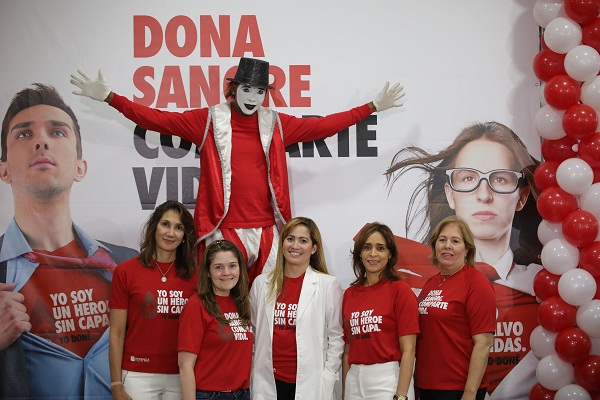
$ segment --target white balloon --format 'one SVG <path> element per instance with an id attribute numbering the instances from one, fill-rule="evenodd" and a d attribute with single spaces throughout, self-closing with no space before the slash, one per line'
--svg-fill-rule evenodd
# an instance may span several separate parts
<path id="1" fill-rule="evenodd" d="M 565 54 L 573 48 L 581 44 L 582 36 L 582 29 L 577 23 L 567 18 L 562 17 L 558 17 L 548 23 L 544 32 L 544 40 L 549 49 L 560 54 Z"/>
<path id="2" fill-rule="evenodd" d="M 587 162 L 578 158 L 569 158 L 562 162 L 557 169 L 556 178 L 558 185 L 567 192 L 574 195 L 579 195 L 584 193 L 589 190 L 593 182 L 594 176 L 593 171 Z"/>
<path id="3" fill-rule="evenodd" d="M 549 140 L 556 140 L 567 136 L 562 126 L 562 122 L 565 110 L 557 110 L 548 105 L 543 105 L 537 112 L 535 116 L 535 127 L 538 135 Z"/>
<path id="4" fill-rule="evenodd" d="M 589 303 L 593 298 L 596 292 L 597 286 L 594 277 L 586 270 L 579 268 L 575 268 L 565 272 L 560 278 L 558 284 L 558 291 L 561 298 L 570 305 L 579 306 Z"/>
<path id="5" fill-rule="evenodd" d="M 591 395 L 582 387 L 578 385 L 574 384 L 570 384 L 562 387 L 556 392 L 554 396 L 554 400 L 592 400 Z"/>
<path id="6" fill-rule="evenodd" d="M 564 61 L 565 70 L 569 76 L 578 81 L 586 81 L 595 78 L 600 70 L 600 54 L 593 47 L 585 45 L 580 45 L 571 49 L 567 54 Z"/>
<path id="7" fill-rule="evenodd" d="M 541 257 L 542 265 L 550 272 L 557 275 L 562 275 L 567 271 L 577 267 L 579 260 L 579 252 L 578 248 L 570 244 L 564 239 L 552 239 L 542 248 Z"/>
<path id="8" fill-rule="evenodd" d="M 580 207 L 581 209 L 589 212 L 596 217 L 597 220 L 600 221 L 600 183 L 595 183 L 584 193 L 580 196 Z"/>
<path id="9" fill-rule="evenodd" d="M 577 311 L 576 318 L 576 322 L 578 327 L 591 337 L 595 337 L 600 338 L 600 300 L 593 300 L 588 303 L 579 307 Z"/>
<path id="10" fill-rule="evenodd" d="M 541 359 L 549 355 L 556 355 L 555 342 L 558 332 L 552 332 L 545 329 L 539 324 L 536 328 L 534 328 L 530 336 L 530 346 L 535 356 L 539 359 Z"/>
<path id="11" fill-rule="evenodd" d="M 563 17 L 567 18 L 567 15 L 564 9 L 562 0 L 537 0 L 533 8 L 533 13 L 534 19 L 539 26 L 545 28 L 549 22 L 558 17 Z"/>
<path id="12" fill-rule="evenodd" d="M 584 82 L 581 88 L 581 99 L 582 103 L 588 105 L 596 110 L 600 109 L 600 77 L 596 77 L 585 82 Z"/>
<path id="13" fill-rule="evenodd" d="M 550 240 L 557 239 L 565 239 L 562 230 L 562 223 L 554 223 L 544 219 L 543 218 L 540 224 L 539 224 L 537 233 L 541 244 L 543 245 L 547 244 Z"/>
<path id="14" fill-rule="evenodd" d="M 558 355 L 550 355 L 541 359 L 538 363 L 536 370 L 536 376 L 540 384 L 546 388 L 552 390 L 557 390 L 565 386 L 574 382 L 574 374 L 573 365 L 560 359 Z"/>
<path id="15" fill-rule="evenodd" d="M 582 387 L 578 385 L 574 384 L 570 384 L 562 387 L 556 393 L 553 400 L 592 400 L 591 395 Z"/>

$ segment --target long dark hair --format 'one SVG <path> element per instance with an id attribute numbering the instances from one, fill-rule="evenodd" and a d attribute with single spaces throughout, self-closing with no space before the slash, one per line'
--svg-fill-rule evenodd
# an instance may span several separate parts
<path id="1" fill-rule="evenodd" d="M 198 296 L 202 301 L 207 312 L 212 316 L 225 325 L 229 325 L 229 322 L 223 315 L 216 299 L 212 282 L 209 276 L 211 264 L 218 253 L 225 252 L 231 252 L 236 258 L 238 262 L 240 273 L 237 284 L 231 289 L 230 294 L 234 301 L 241 321 L 243 325 L 250 326 L 251 315 L 249 297 L 249 280 L 244 258 L 240 249 L 233 243 L 227 240 L 218 240 L 209 244 L 204 252 L 199 267 L 198 288 Z"/>
<path id="2" fill-rule="evenodd" d="M 142 239 L 140 243 L 140 253 L 138 257 L 139 262 L 145 267 L 154 269 L 151 260 L 155 253 L 157 245 L 155 236 L 157 227 L 164 214 L 168 211 L 172 211 L 178 214 L 184 227 L 184 235 L 182 243 L 176 248 L 176 259 L 175 263 L 177 276 L 186 279 L 190 278 L 194 273 L 196 264 L 196 254 L 195 247 L 197 236 L 193 217 L 187 209 L 182 203 L 173 200 L 169 200 L 158 206 L 150 216 L 142 229 Z"/>
<path id="3" fill-rule="evenodd" d="M 378 222 L 374 222 L 363 227 L 355 239 L 352 254 L 353 269 L 357 279 L 350 284 L 353 285 L 361 285 L 365 283 L 366 279 L 366 269 L 361 258 L 361 254 L 364 246 L 369 236 L 376 232 L 380 233 L 384 238 L 386 246 L 390 252 L 390 258 L 384 269 L 380 272 L 380 278 L 390 281 L 402 279 L 397 274 L 394 267 L 398 259 L 398 251 L 395 240 L 394 235 L 388 226 Z"/>
<path id="4" fill-rule="evenodd" d="M 539 191 L 535 185 L 533 175 L 540 162 L 530 155 L 525 145 L 511 129 L 498 122 L 486 122 L 471 125 L 465 128 L 447 148 L 437 153 L 430 153 L 419 147 L 411 146 L 401 150 L 394 157 L 386 173 L 390 190 L 401 176 L 414 169 L 426 172 L 427 176 L 417 187 L 411 195 L 405 222 L 406 233 L 418 218 L 423 219 L 416 234 L 422 242 L 426 242 L 438 224 L 446 217 L 454 214 L 447 201 L 444 188 L 446 181 L 445 171 L 453 166 L 459 153 L 466 144 L 478 140 L 486 140 L 498 143 L 506 147 L 513 156 L 518 168 L 524 175 L 525 179 L 520 183 L 521 187 L 528 187 L 531 193 L 521 211 L 516 213 L 513 220 L 513 231 L 511 235 L 511 247 L 514 253 L 514 259 L 517 264 L 539 263 L 542 246 L 537 237 L 537 227 L 541 221 L 535 204 Z"/>

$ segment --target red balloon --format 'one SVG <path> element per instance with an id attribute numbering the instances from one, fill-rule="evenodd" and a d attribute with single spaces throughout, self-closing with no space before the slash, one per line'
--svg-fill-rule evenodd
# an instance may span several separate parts
<path id="1" fill-rule="evenodd" d="M 600 133 L 597 132 L 593 134 L 582 139 L 580 143 L 579 142 L 578 154 L 581 159 L 585 161 L 594 169 L 600 168 Z"/>
<path id="2" fill-rule="evenodd" d="M 548 104 L 552 107 L 559 110 L 565 110 L 578 103 L 581 93 L 581 88 L 578 82 L 569 76 L 567 75 L 556 75 L 547 82 L 544 89 L 544 96 Z"/>
<path id="3" fill-rule="evenodd" d="M 600 277 L 596 277 L 595 279 L 597 287 L 597 289 L 593 299 L 596 300 L 600 300 Z"/>
<path id="4" fill-rule="evenodd" d="M 554 400 L 554 399 L 556 392 L 551 390 L 544 387 L 539 383 L 536 383 L 530 391 L 529 400 Z"/>
<path id="5" fill-rule="evenodd" d="M 586 24 L 591 22 L 595 20 L 598 15 L 600 11 L 600 0 L 564 0 L 564 8 L 567 15 L 573 20 L 581 24 Z"/>
<path id="6" fill-rule="evenodd" d="M 554 52 L 549 49 L 544 49 L 535 56 L 533 63 L 533 69 L 536 76 L 539 79 L 546 82 L 551 78 L 557 75 L 566 75 L 567 73 L 564 66 L 564 60 L 567 54 L 559 54 Z"/>
<path id="7" fill-rule="evenodd" d="M 556 171 L 561 162 L 555 161 L 545 161 L 538 166 L 535 170 L 534 175 L 534 182 L 536 187 L 541 191 L 549 187 L 558 186 L 556 178 Z"/>
<path id="8" fill-rule="evenodd" d="M 594 174 L 593 180 L 593 184 L 595 183 L 599 183 L 600 181 L 600 168 L 593 168 L 593 176 Z"/>
<path id="9" fill-rule="evenodd" d="M 548 47 L 545 41 L 544 35 L 541 35 L 540 38 L 540 45 L 542 49 L 542 50 L 547 49 L 548 49 Z"/>
<path id="10" fill-rule="evenodd" d="M 593 21 L 585 26 L 582 31 L 582 43 L 586 45 L 590 46 L 600 52 L 600 18 Z"/>
<path id="11" fill-rule="evenodd" d="M 577 247 L 584 247 L 593 243 L 598 235 L 599 227 L 598 221 L 594 215 L 587 211 L 578 209 L 568 214 L 563 221 L 562 226 L 563 235 L 569 243 Z"/>
<path id="12" fill-rule="evenodd" d="M 575 104 L 566 110 L 562 120 L 562 125 L 565 132 L 568 136 L 574 139 L 581 140 L 593 134 L 596 130 L 598 126 L 598 117 L 596 111 L 590 106 L 583 104 Z"/>
<path id="13" fill-rule="evenodd" d="M 578 209 L 577 201 L 575 197 L 557 186 L 553 186 L 542 191 L 538 197 L 537 206 L 538 211 L 541 217 L 551 222 L 562 222 L 568 214 Z"/>
<path id="14" fill-rule="evenodd" d="M 561 162 L 567 159 L 577 157 L 577 153 L 573 150 L 573 146 L 578 143 L 577 140 L 571 138 L 567 136 L 560 139 L 554 140 L 542 139 L 541 150 L 544 160 L 549 161 L 556 161 Z"/>
<path id="15" fill-rule="evenodd" d="M 563 330 L 558 333 L 555 343 L 555 348 L 558 356 L 565 361 L 571 363 L 575 363 L 584 359 L 590 354 L 591 346 L 592 346 L 590 338 L 584 331 L 576 327 L 572 327 Z"/>
<path id="16" fill-rule="evenodd" d="M 595 241 L 589 245 L 582 248 L 580 252 L 579 264 L 583 270 L 584 269 L 590 273 L 595 278 L 600 278 L 600 241 Z"/>
<path id="17" fill-rule="evenodd" d="M 600 355 L 589 355 L 574 365 L 574 374 L 576 383 L 591 393 L 597 392 L 600 387 Z"/>
<path id="18" fill-rule="evenodd" d="M 564 329 L 572 327 L 575 324 L 577 307 L 571 305 L 567 303 L 558 296 L 552 296 L 543 301 L 538 308 L 538 320 L 541 326 L 547 330 L 554 332 L 559 332 Z"/>
<path id="19" fill-rule="evenodd" d="M 555 296 L 559 296 L 558 289 L 558 283 L 560 276 L 551 273 L 543 267 L 536 275 L 533 282 L 533 286 L 535 294 L 539 299 L 544 300 L 550 297 Z"/>

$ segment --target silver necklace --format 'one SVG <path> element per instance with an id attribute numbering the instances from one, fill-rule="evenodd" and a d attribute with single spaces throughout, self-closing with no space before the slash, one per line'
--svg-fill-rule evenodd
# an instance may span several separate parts
<path id="1" fill-rule="evenodd" d="M 448 275 L 445 275 L 440 272 L 440 276 L 439 283 L 438 287 L 440 287 L 450 278 L 461 270 L 464 266 L 464 264 L 462 267 L 452 273 Z"/>
<path id="2" fill-rule="evenodd" d="M 166 275 L 170 270 L 174 263 L 175 259 L 171 262 L 171 263 L 169 267 L 166 272 L 163 273 L 160 267 L 156 261 L 157 260 L 153 260 L 156 266 L 159 270 L 162 276 L 161 280 L 162 282 L 166 282 L 167 280 Z"/>

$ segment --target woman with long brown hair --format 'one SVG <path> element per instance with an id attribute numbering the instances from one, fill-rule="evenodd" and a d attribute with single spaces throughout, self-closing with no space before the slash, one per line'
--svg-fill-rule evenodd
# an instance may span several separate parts
<path id="1" fill-rule="evenodd" d="M 110 331 L 109 358 L 112 396 L 114 400 L 145 399 L 180 400 L 181 396 L 177 358 L 177 334 L 179 326 L 179 315 L 187 299 L 196 291 L 195 244 L 197 239 L 192 216 L 182 203 L 175 201 L 167 201 L 156 208 L 144 226 L 139 256 L 118 265 L 113 276 L 110 298 Z"/>
<path id="2" fill-rule="evenodd" d="M 202 399 L 229 399 L 250 400 L 249 388 L 253 341 L 250 319 L 251 312 L 249 300 L 248 277 L 242 253 L 236 245 L 226 240 L 218 240 L 210 244 L 203 254 L 199 269 L 198 294 L 193 296 L 186 305 L 181 316 L 178 345 L 180 374 L 183 400 Z"/>
<path id="3" fill-rule="evenodd" d="M 416 337 L 419 332 L 417 300 L 409 285 L 400 278 L 394 269 L 398 256 L 398 252 L 392 231 L 386 225 L 375 222 L 367 225 L 361 230 L 355 240 L 352 253 L 354 270 L 356 279 L 344 293 L 342 311 L 344 330 L 345 348 L 342 367 L 342 380 L 346 400 L 367 400 L 382 399 L 407 400 L 415 357 Z"/>

